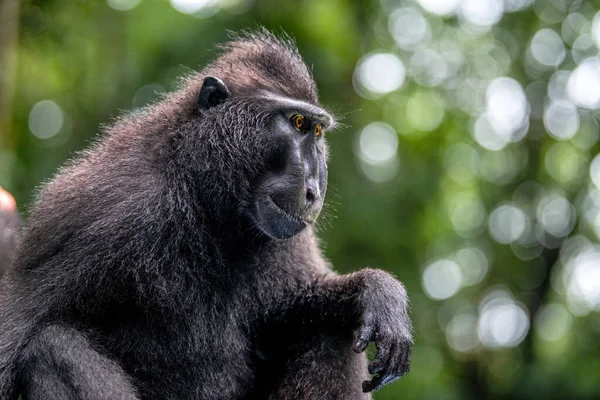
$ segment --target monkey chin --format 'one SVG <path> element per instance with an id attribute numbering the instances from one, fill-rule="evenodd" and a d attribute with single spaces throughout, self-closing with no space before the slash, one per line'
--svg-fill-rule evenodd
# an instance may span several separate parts
<path id="1" fill-rule="evenodd" d="M 278 206 L 269 195 L 267 195 L 256 201 L 250 214 L 254 222 L 261 232 L 273 239 L 283 240 L 291 238 L 303 230 L 314 221 L 314 217 L 306 218 L 301 215 L 296 216 Z"/>

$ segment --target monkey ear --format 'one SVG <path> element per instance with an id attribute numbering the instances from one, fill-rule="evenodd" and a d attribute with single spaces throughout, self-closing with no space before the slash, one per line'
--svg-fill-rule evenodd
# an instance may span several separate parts
<path id="1" fill-rule="evenodd" d="M 197 106 L 199 110 L 209 109 L 210 108 L 218 105 L 225 101 L 231 94 L 231 93 L 225 84 L 221 79 L 210 76 L 205 78 L 197 100 Z"/>

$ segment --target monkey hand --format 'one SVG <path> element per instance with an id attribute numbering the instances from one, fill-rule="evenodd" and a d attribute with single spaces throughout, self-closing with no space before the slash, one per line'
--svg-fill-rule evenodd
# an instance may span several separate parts
<path id="1" fill-rule="evenodd" d="M 371 381 L 363 381 L 363 392 L 377 391 L 383 386 L 401 377 L 409 371 L 412 346 L 412 330 L 407 308 L 408 299 L 404 286 L 389 274 L 379 270 L 366 269 L 359 272 L 363 277 L 364 286 L 359 298 L 360 316 L 360 328 L 358 337 L 353 347 L 355 352 L 363 352 L 370 342 L 374 342 L 377 349 L 376 357 L 368 366 L 370 374 L 375 374 Z"/>

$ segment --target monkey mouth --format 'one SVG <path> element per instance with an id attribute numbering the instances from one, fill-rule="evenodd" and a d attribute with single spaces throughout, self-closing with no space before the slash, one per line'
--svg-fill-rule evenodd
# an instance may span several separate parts
<path id="1" fill-rule="evenodd" d="M 270 195 L 267 195 L 266 198 L 267 202 L 267 206 L 273 209 L 277 212 L 284 218 L 290 220 L 291 222 L 302 223 L 302 224 L 311 223 L 311 221 L 309 221 L 301 215 L 296 216 L 292 214 L 285 210 L 276 203 Z"/>
<path id="2" fill-rule="evenodd" d="M 305 228 L 310 223 L 299 215 L 295 215 L 279 206 L 270 195 L 266 195 L 257 200 L 251 210 L 251 215 L 256 227 L 260 229 L 263 233 L 272 238 L 277 239 L 287 239 L 294 236 Z"/>
<path id="3" fill-rule="evenodd" d="M 267 199 L 269 204 L 268 206 L 272 207 L 278 212 L 285 218 L 293 222 L 297 222 L 306 225 L 312 225 L 316 220 L 319 214 L 320 208 L 318 209 L 308 206 L 305 207 L 298 215 L 294 215 L 284 209 L 277 204 L 270 195 L 267 195 Z"/>

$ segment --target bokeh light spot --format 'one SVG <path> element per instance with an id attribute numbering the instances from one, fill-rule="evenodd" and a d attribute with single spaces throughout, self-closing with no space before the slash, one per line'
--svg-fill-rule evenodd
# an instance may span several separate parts
<path id="1" fill-rule="evenodd" d="M 446 339 L 450 347 L 460 352 L 469 352 L 475 350 L 479 343 L 477 333 L 477 317 L 469 314 L 460 314 L 453 317 L 446 327 Z"/>
<path id="2" fill-rule="evenodd" d="M 459 15 L 463 21 L 476 27 L 486 28 L 499 22 L 503 16 L 504 8 L 504 4 L 502 1 L 494 0 L 462 0 L 459 11 Z"/>
<path id="3" fill-rule="evenodd" d="M 549 82 L 547 92 L 550 99 L 555 100 L 564 100 L 568 98 L 567 89 L 568 83 L 571 73 L 570 71 L 563 70 L 559 70 L 554 73 Z"/>
<path id="4" fill-rule="evenodd" d="M 359 135 L 359 153 L 362 159 L 367 162 L 373 164 L 380 164 L 390 161 L 396 155 L 398 147 L 398 138 L 396 133 L 390 125 L 382 122 L 373 122 L 363 128 Z"/>
<path id="5" fill-rule="evenodd" d="M 568 261 L 564 269 L 563 276 L 564 286 L 567 290 L 567 304 L 570 310 L 577 315 L 585 315 L 592 311 L 600 311 L 600 250 L 597 246 L 590 248 L 588 247 L 583 249 Z"/>
<path id="6" fill-rule="evenodd" d="M 589 173 L 590 171 L 590 177 L 592 181 L 596 186 L 596 187 L 600 188 L 600 155 L 596 155 L 595 157 L 590 164 Z"/>
<path id="7" fill-rule="evenodd" d="M 578 37 L 572 45 L 571 52 L 571 56 L 575 63 L 579 64 L 583 63 L 587 59 L 592 58 L 596 56 L 598 52 L 598 48 L 596 46 L 593 38 L 588 34 L 583 34 Z"/>
<path id="8" fill-rule="evenodd" d="M 590 109 L 595 109 L 600 107 L 600 60 L 595 58 L 591 59 L 585 59 L 573 72 L 570 76 L 567 85 L 567 93 L 570 99 L 578 106 Z"/>
<path id="9" fill-rule="evenodd" d="M 561 37 L 554 31 L 550 29 L 542 29 L 536 33 L 532 39 L 531 44 L 531 53 L 535 60 L 546 67 L 556 67 L 563 61 L 566 55 L 566 50 Z"/>
<path id="10" fill-rule="evenodd" d="M 218 9 L 219 4 L 220 0 L 170 0 L 172 6 L 178 11 L 185 14 L 192 14 L 197 15 L 202 17 L 211 15 L 215 13 Z"/>
<path id="11" fill-rule="evenodd" d="M 575 220 L 575 209 L 571 203 L 566 198 L 561 195 L 554 193 L 546 196 L 541 199 L 537 207 L 537 219 L 545 231 L 556 237 L 564 237 L 568 235 L 573 228 Z"/>
<path id="12" fill-rule="evenodd" d="M 486 215 L 486 210 L 480 198 L 476 195 L 472 193 L 462 193 L 451 196 L 448 207 L 451 223 L 456 232 L 465 237 L 469 237 L 480 232 L 478 228 L 484 223 Z"/>
<path id="13" fill-rule="evenodd" d="M 42 100 L 34 105 L 29 114 L 28 122 L 29 128 L 33 135 L 41 139 L 48 139 L 58 134 L 63 126 L 64 118 L 63 112 L 59 106 L 54 101 L 48 100 Z"/>
<path id="14" fill-rule="evenodd" d="M 525 337 L 529 329 L 529 318 L 527 313 L 522 305 L 515 303 L 511 296 L 503 291 L 495 291 L 486 297 L 482 302 L 480 309 L 480 317 L 478 323 L 478 333 L 481 343 L 486 347 L 494 349 L 497 348 L 509 348 L 517 346 Z"/>
<path id="15" fill-rule="evenodd" d="M 576 135 L 570 140 L 574 145 L 580 149 L 588 150 L 597 143 L 600 136 L 600 126 L 593 113 L 587 110 L 580 109 L 579 112 L 580 124 L 580 128 Z"/>
<path id="16" fill-rule="evenodd" d="M 462 0 L 418 0 L 419 4 L 427 11 L 434 14 L 441 15 L 450 15 L 454 13 L 460 4 Z"/>
<path id="17" fill-rule="evenodd" d="M 499 136 L 495 131 L 491 125 L 487 113 L 482 113 L 475 121 L 473 128 L 473 136 L 479 145 L 486 149 L 495 151 L 503 149 L 508 143 L 507 139 Z"/>
<path id="18" fill-rule="evenodd" d="M 505 12 L 514 12 L 522 10 L 530 6 L 534 3 L 535 0 L 504 0 L 504 6 Z"/>
<path id="19" fill-rule="evenodd" d="M 576 107 L 570 102 L 566 100 L 558 100 L 550 103 L 550 105 L 545 110 L 543 119 L 546 129 L 550 135 L 559 140 L 566 140 L 571 138 L 576 134 L 579 127 L 579 116 Z"/>
<path id="20" fill-rule="evenodd" d="M 489 230 L 491 237 L 499 243 L 506 244 L 516 241 L 526 232 L 529 222 L 528 218 L 524 211 L 514 204 L 509 203 L 501 205 L 492 211 L 489 218 Z"/>
<path id="21" fill-rule="evenodd" d="M 112 8 L 116 10 L 123 11 L 131 10 L 132 9 L 136 7 L 140 4 L 141 0 L 107 0 L 107 4 Z"/>
<path id="22" fill-rule="evenodd" d="M 590 23 L 583 14 L 577 13 L 571 13 L 563 20 L 561 28 L 561 35 L 564 41 L 569 44 L 572 45 L 579 36 L 590 29 Z"/>
<path id="23" fill-rule="evenodd" d="M 404 65 L 400 59 L 395 55 L 391 53 L 376 53 L 365 56 L 358 63 L 354 76 L 354 81 L 357 92 L 365 97 L 377 97 L 396 90 L 401 87 L 404 82 L 406 73 Z"/>
<path id="24" fill-rule="evenodd" d="M 457 251 L 453 258 L 461 268 L 463 273 L 463 286 L 471 286 L 480 283 L 485 277 L 488 271 L 488 260 L 484 252 L 480 248 L 474 247 L 467 247 Z"/>
<path id="25" fill-rule="evenodd" d="M 446 61 L 439 52 L 431 49 L 424 49 L 416 52 L 410 59 L 410 74 L 417 83 L 425 87 L 434 87 L 440 85 L 447 76 L 448 72 Z"/>
<path id="26" fill-rule="evenodd" d="M 584 176 L 585 172 L 585 168 L 588 158 L 580 153 L 574 146 L 567 142 L 565 143 L 556 143 L 549 149 L 544 158 L 546 170 L 552 178 L 559 182 L 572 183 L 578 183 Z"/>
<path id="27" fill-rule="evenodd" d="M 595 15 L 593 19 L 591 32 L 597 47 L 600 48 L 600 11 L 598 11 Z"/>
<path id="28" fill-rule="evenodd" d="M 372 122 L 366 126 L 359 132 L 355 141 L 355 151 L 361 163 L 361 168 L 364 174 L 370 179 L 376 182 L 385 182 L 394 178 L 398 172 L 399 166 L 399 160 L 397 155 L 398 145 L 398 136 L 394 129 L 388 124 L 381 122 Z"/>
<path id="29" fill-rule="evenodd" d="M 426 18 L 416 9 L 409 7 L 400 8 L 392 12 L 389 17 L 388 26 L 389 31 L 394 40 L 401 49 L 408 51 L 413 51 L 422 47 L 430 41 L 431 37 L 431 32 L 429 24 Z"/>
<path id="30" fill-rule="evenodd" d="M 567 13 L 567 6 L 565 0 L 539 0 L 534 3 L 534 10 L 536 14 L 540 20 L 549 24 L 553 24 L 561 22 L 565 17 Z"/>
<path id="31" fill-rule="evenodd" d="M 526 132 L 524 128 L 527 124 L 527 119 L 529 114 L 527 100 L 524 92 L 521 86 L 516 80 L 506 77 L 502 77 L 494 80 L 490 83 L 486 92 L 487 118 L 490 125 L 496 134 L 500 136 L 504 142 L 514 142 L 522 139 Z"/>
<path id="32" fill-rule="evenodd" d="M 400 161 L 398 157 L 394 157 L 389 161 L 384 163 L 378 164 L 373 164 L 360 160 L 360 168 L 364 174 L 367 178 L 374 182 L 381 183 L 388 182 L 394 179 L 398 174 L 400 167 Z"/>
<path id="33" fill-rule="evenodd" d="M 422 281 L 424 291 L 429 297 L 435 300 L 441 300 L 449 298 L 456 294 L 460 288 L 462 283 L 462 273 L 460 267 L 453 261 L 445 259 L 436 261 L 427 266 L 423 272 Z"/>

